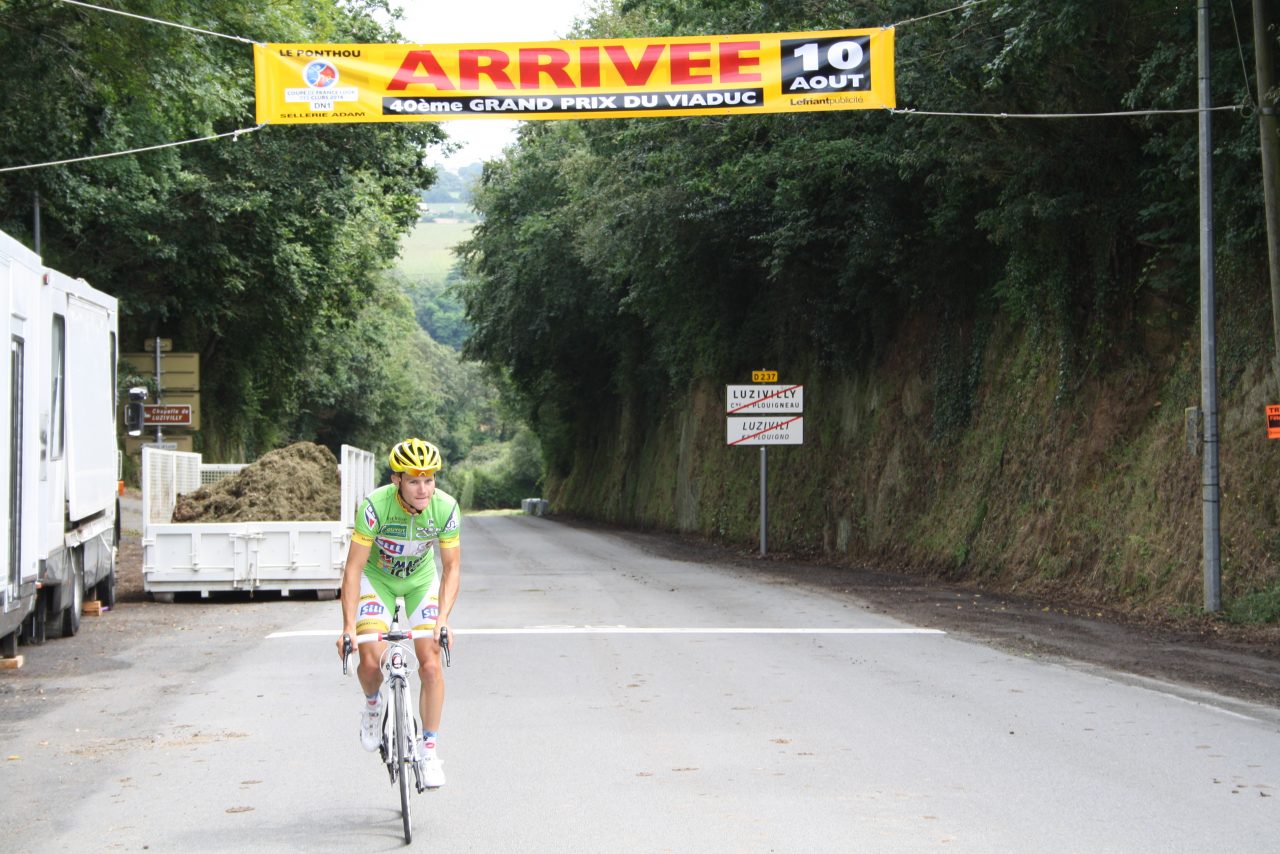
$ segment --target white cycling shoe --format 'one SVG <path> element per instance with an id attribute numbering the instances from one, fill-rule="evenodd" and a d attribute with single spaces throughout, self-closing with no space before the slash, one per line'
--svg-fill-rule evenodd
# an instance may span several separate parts
<path id="1" fill-rule="evenodd" d="M 382 715 L 385 704 L 380 699 L 377 705 L 370 707 L 365 702 L 365 708 L 361 713 L 360 736 L 362 747 L 369 752 L 377 751 L 382 742 Z"/>
<path id="2" fill-rule="evenodd" d="M 434 756 L 429 756 L 421 760 L 421 775 L 422 785 L 428 789 L 436 789 L 445 786 L 445 776 L 442 768 L 443 762 Z"/>

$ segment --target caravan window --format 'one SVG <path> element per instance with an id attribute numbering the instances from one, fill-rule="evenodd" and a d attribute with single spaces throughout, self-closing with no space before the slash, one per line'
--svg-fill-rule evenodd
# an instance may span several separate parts
<path id="1" fill-rule="evenodd" d="M 57 460 L 63 458 L 64 446 L 65 392 L 65 317 L 54 313 L 51 340 L 51 352 L 52 356 L 51 375 L 52 379 L 49 448 L 50 459 Z"/>

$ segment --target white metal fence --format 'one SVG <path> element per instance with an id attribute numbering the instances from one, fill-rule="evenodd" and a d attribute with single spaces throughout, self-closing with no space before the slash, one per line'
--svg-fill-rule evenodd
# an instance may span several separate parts
<path id="1" fill-rule="evenodd" d="M 236 473 L 244 468 L 246 464 L 202 464 L 200 468 L 200 482 L 202 486 L 212 485 L 231 475 Z"/>
<path id="2" fill-rule="evenodd" d="M 170 522 L 178 495 L 199 489 L 201 482 L 201 455 L 196 453 L 158 450 L 144 447 L 142 451 L 142 498 L 144 514 L 144 523 L 160 524 Z"/>
<path id="3" fill-rule="evenodd" d="M 375 465 L 374 455 L 367 451 L 344 444 L 341 448 L 341 518 L 346 527 L 354 527 L 355 514 L 359 504 L 374 488 Z"/>

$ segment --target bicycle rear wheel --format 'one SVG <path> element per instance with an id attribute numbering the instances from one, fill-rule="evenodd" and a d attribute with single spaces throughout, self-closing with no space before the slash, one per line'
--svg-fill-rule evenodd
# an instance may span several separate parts
<path id="1" fill-rule="evenodd" d="M 394 711 L 395 717 L 394 738 L 395 744 L 394 748 L 401 804 L 404 835 L 406 844 L 410 844 L 412 840 L 409 777 L 412 754 L 410 740 L 413 730 L 407 725 L 409 720 L 408 694 L 407 683 L 403 680 L 397 680 L 394 690 Z"/>

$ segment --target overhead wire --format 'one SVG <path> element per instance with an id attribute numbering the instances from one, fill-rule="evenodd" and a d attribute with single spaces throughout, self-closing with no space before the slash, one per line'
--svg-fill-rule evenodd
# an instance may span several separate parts
<path id="1" fill-rule="evenodd" d="M 186 140 L 166 143 L 115 152 L 84 156 L 40 163 L 5 167 L 0 167 L 0 173 L 12 172 L 51 166 L 63 165 L 121 156 L 175 147 L 230 137 L 237 140 L 239 136 L 261 129 L 266 124 L 260 124 L 254 127 L 243 128 L 227 132 Z"/>
<path id="2" fill-rule="evenodd" d="M 1237 48 L 1242 70 L 1242 74 L 1250 104 L 1256 109 L 1258 105 L 1254 97 L 1249 79 L 1237 17 L 1234 2 L 1234 0 L 1230 0 L 1229 4 L 1231 11 L 1232 21 L 1237 43 Z"/>
<path id="3" fill-rule="evenodd" d="M 898 115 L 922 115 L 948 117 L 1011 119 L 1054 119 L 1127 117 L 1172 114 L 1197 114 L 1201 112 L 1232 111 L 1240 111 L 1245 108 L 1241 105 L 1226 105 L 1224 106 L 1204 108 L 1160 109 L 1082 113 L 989 113 L 933 111 L 919 110 L 912 108 L 888 108 L 888 112 Z"/>
<path id="4" fill-rule="evenodd" d="M 16 166 L 0 167 L 0 173 L 5 173 L 72 164 L 135 154 L 231 137 L 234 141 L 243 135 L 261 129 L 266 124 L 260 124 L 253 127 L 242 128 L 227 132 L 190 139 L 105 153 Z M 114 14 L 155 24 L 252 45 L 258 43 L 246 38 L 156 18 L 141 15 L 77 0 L 59 0 L 64 3 L 92 10 Z"/>
<path id="5" fill-rule="evenodd" d="M 888 108 L 887 112 L 894 115 L 912 115 L 946 117 L 1006 119 L 1063 119 L 1086 118 L 1111 118 L 1162 115 L 1197 114 L 1204 112 L 1241 112 L 1248 106 L 1238 104 L 1204 108 L 1156 109 L 1077 113 L 1016 113 L 1002 112 L 996 113 L 922 110 L 911 108 Z M 971 0 L 963 4 L 944 10 L 909 19 L 893 26 L 912 23 L 940 15 L 963 10 L 985 3 L 990 0 Z M 1256 107 L 1248 81 L 1247 71 L 1244 67 L 1244 59 L 1234 5 L 1234 0 L 1230 0 L 1233 23 L 1250 104 Z"/>
<path id="6" fill-rule="evenodd" d="M 904 25 L 914 23 L 938 16 L 974 7 L 991 1 L 989 0 L 970 0 L 958 6 L 908 19 L 886 27 L 895 29 Z"/>
<path id="7" fill-rule="evenodd" d="M 64 3 L 98 11 L 105 12 L 197 33 L 213 36 L 248 44 L 257 44 L 252 40 L 238 36 L 231 35 L 156 18 L 141 15 L 107 7 L 84 2 L 80 0 L 60 0 Z"/>

